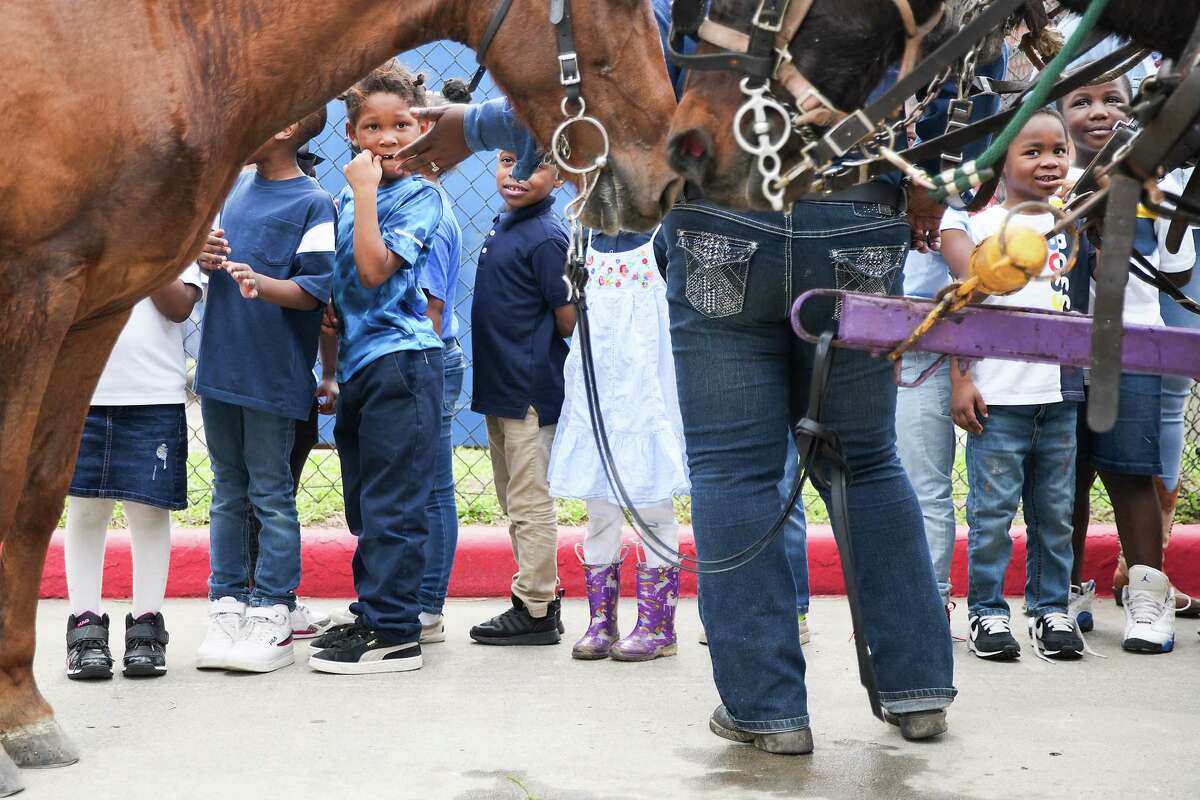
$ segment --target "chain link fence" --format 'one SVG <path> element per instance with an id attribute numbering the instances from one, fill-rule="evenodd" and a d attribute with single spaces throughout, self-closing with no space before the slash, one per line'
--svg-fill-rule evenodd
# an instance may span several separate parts
<path id="1" fill-rule="evenodd" d="M 454 202 L 463 233 L 463 259 L 454 311 L 459 317 L 459 332 L 468 367 L 463 393 L 453 421 L 454 460 L 459 516 L 464 523 L 498 523 L 504 519 L 493 491 L 491 465 L 486 452 L 486 433 L 482 417 L 470 411 L 472 354 L 470 330 L 470 311 L 476 262 L 481 244 L 501 203 L 496 196 L 493 157 L 473 156 L 442 180 Z M 309 459 L 296 498 L 301 519 L 304 525 L 339 527 L 344 525 L 340 465 L 333 443 L 333 418 L 321 417 L 320 442 Z M 211 496 L 211 476 L 198 401 L 189 395 L 189 509 L 176 514 L 177 524 L 206 527 Z M 472 51 L 454 43 L 438 42 L 400 56 L 405 65 L 427 74 L 427 84 L 435 91 L 448 78 L 469 78 L 476 68 Z M 326 160 L 315 169 L 323 186 L 334 195 L 343 187 L 342 170 L 352 156 L 344 131 L 344 111 L 339 101 L 329 105 L 329 125 L 309 147 Z M 1187 412 L 1183 478 L 1179 516 L 1180 521 L 1200 521 L 1200 498 L 1193 499 L 1200 484 L 1200 402 L 1195 391 Z M 963 450 L 964 434 L 960 433 L 953 494 L 961 522 L 967 489 Z M 199 347 L 201 307 L 190 320 L 185 342 L 191 370 Z M 582 502 L 559 501 L 559 519 L 562 524 L 579 524 L 586 518 Z M 804 498 L 810 521 L 826 522 L 825 507 L 811 487 L 806 487 Z M 1096 520 L 1112 521 L 1109 501 L 1097 482 L 1091 511 Z M 487 78 L 474 99 L 482 100 L 499 94 Z M 690 522 L 690 505 L 685 499 L 675 504 L 681 521 Z"/>

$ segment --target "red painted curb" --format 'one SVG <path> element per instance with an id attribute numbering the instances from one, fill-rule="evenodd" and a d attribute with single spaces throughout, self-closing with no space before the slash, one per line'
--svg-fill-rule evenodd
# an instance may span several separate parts
<path id="1" fill-rule="evenodd" d="M 507 596 L 515 566 L 507 533 L 503 528 L 478 526 L 462 528 L 449 589 L 451 597 Z M 299 590 L 302 596 L 340 598 L 354 596 L 351 562 L 356 539 L 344 529 L 312 529 L 303 533 L 303 577 Z M 178 529 L 173 532 L 172 562 L 167 588 L 169 597 L 205 597 L 209 570 L 207 529 Z M 808 542 L 810 588 L 813 595 L 837 595 L 845 593 L 840 563 L 829 526 L 811 525 Z M 1183 525 L 1175 527 L 1165 566 L 1174 583 L 1182 589 L 1200 593 L 1200 525 Z M 1108 594 L 1118 550 L 1116 532 L 1112 526 L 1092 526 L 1086 552 L 1085 577 L 1096 579 L 1098 593 Z M 105 596 L 125 599 L 131 594 L 131 568 L 128 533 L 110 530 L 105 560 Z M 559 576 L 571 597 L 583 595 L 583 576 L 573 548 L 582 537 L 583 529 L 560 528 L 558 555 Z M 48 553 L 41 586 L 42 598 L 66 597 L 62 533 L 54 535 Z M 1005 583 L 1005 594 L 1021 595 L 1024 583 L 1025 541 L 1023 528 L 1014 530 L 1012 559 Z M 963 594 L 967 586 L 965 529 L 960 529 L 952 570 L 952 584 L 956 595 Z M 695 575 L 684 573 L 681 594 L 694 597 L 696 589 Z M 626 568 L 622 576 L 622 594 L 633 595 L 634 571 Z M 690 528 L 680 531 L 684 552 L 694 553 Z"/>

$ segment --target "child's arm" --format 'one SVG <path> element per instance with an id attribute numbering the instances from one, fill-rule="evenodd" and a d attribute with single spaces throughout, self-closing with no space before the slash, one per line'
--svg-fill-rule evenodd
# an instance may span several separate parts
<path id="1" fill-rule="evenodd" d="M 425 295 L 427 299 L 427 308 L 425 314 L 432 322 L 435 332 L 439 337 L 442 336 L 443 324 L 443 319 L 445 308 L 445 302 L 431 293 L 428 289 L 423 289 Z"/>
<path id="2" fill-rule="evenodd" d="M 174 323 L 181 323 L 187 320 L 200 296 L 201 292 L 197 286 L 185 282 L 178 279 L 150 295 L 151 299 L 157 310 Z"/>
<path id="3" fill-rule="evenodd" d="M 254 272 L 248 264 L 237 262 L 225 262 L 224 269 L 238 284 L 242 296 L 247 299 L 260 299 L 285 308 L 300 310 L 314 310 L 321 305 L 319 301 L 303 289 L 294 281 L 289 279 L 283 280 L 273 278 Z"/>
<path id="4" fill-rule="evenodd" d="M 556 333 L 563 338 L 569 338 L 573 335 L 576 324 L 576 308 L 574 304 L 570 303 L 554 308 Z"/>
<path id="5" fill-rule="evenodd" d="M 367 289 L 376 288 L 386 282 L 396 270 L 408 266 L 406 262 L 388 248 L 383 239 L 378 220 L 377 195 L 379 183 L 382 177 L 381 159 L 365 149 L 346 166 L 345 176 L 354 194 L 355 214 L 353 232 L 353 248 L 355 264 L 360 283 Z"/>
<path id="6" fill-rule="evenodd" d="M 980 417 L 987 419 L 987 406 L 977 388 L 967 373 L 959 368 L 958 358 L 950 358 L 950 372 L 952 389 L 951 406 L 951 415 L 954 423 L 968 432 L 981 433 L 983 429 Z"/>
<path id="7" fill-rule="evenodd" d="M 948 266 L 951 273 L 957 280 L 962 280 L 969 276 L 969 260 L 975 246 L 966 231 L 958 229 L 943 229 L 941 239 L 941 253 Z"/>
<path id="8" fill-rule="evenodd" d="M 328 333 L 323 326 L 319 341 L 319 349 L 322 368 L 322 378 L 316 390 L 315 395 L 318 401 L 318 410 L 320 414 L 331 415 L 335 413 L 340 390 L 336 378 L 336 370 L 338 355 L 338 336 L 336 332 Z"/>

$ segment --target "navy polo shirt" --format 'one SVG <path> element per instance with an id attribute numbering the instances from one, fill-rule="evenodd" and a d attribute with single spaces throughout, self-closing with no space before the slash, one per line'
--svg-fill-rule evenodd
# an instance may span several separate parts
<path id="1" fill-rule="evenodd" d="M 334 257 L 334 210 L 332 200 L 314 179 L 304 176 L 278 181 L 264 179 L 252 170 L 241 173 L 220 213 L 219 222 L 232 249 L 230 260 L 249 264 L 255 272 L 280 280 L 291 280 L 319 302 L 316 309 L 307 311 L 284 308 L 260 299 L 244 299 L 235 280 L 222 270 L 212 271 L 209 280 L 194 391 L 202 397 L 298 420 L 309 419 L 316 383 L 311 369 L 316 357 L 322 308 L 329 299 Z"/>
<path id="2" fill-rule="evenodd" d="M 564 397 L 563 369 L 569 346 L 556 332 L 554 310 L 568 303 L 567 287 L 563 279 L 568 237 L 565 225 L 554 211 L 552 196 L 535 205 L 499 214 L 485 239 L 478 262 L 472 306 L 473 386 L 472 410 L 488 416 L 524 419 L 531 405 L 537 412 L 541 427 L 557 423 Z"/>

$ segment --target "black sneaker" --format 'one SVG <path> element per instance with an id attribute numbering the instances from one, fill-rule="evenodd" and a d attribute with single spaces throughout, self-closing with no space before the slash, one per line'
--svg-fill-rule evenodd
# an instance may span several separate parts
<path id="1" fill-rule="evenodd" d="M 561 637 L 561 600 L 557 599 L 550 603 L 546 616 L 539 618 L 533 618 L 520 598 L 512 595 L 513 606 L 501 614 L 473 627 L 469 634 L 472 639 L 482 644 L 506 646 L 519 645 L 547 645 L 560 643 Z"/>
<path id="2" fill-rule="evenodd" d="M 1029 628 L 1030 634 L 1039 653 L 1051 659 L 1072 660 L 1081 658 L 1084 651 L 1084 643 L 1069 615 L 1061 612 L 1052 612 L 1029 620 Z"/>
<path id="3" fill-rule="evenodd" d="M 104 679 L 111 679 L 113 662 L 109 647 L 109 618 L 106 614 L 101 616 L 91 612 L 86 612 L 80 615 L 69 615 L 66 638 L 67 650 L 66 670 L 68 678 L 75 680 Z"/>
<path id="4" fill-rule="evenodd" d="M 125 650 L 123 661 L 123 675 L 127 677 L 153 677 L 165 674 L 167 670 L 165 648 L 169 641 L 169 637 L 162 613 L 148 612 L 135 619 L 130 613 L 126 617 Z"/>
<path id="5" fill-rule="evenodd" d="M 357 635 L 361 631 L 366 630 L 366 626 L 360 621 L 356 619 L 354 623 L 344 623 L 330 628 L 309 642 L 310 649 L 315 652 L 335 646 L 346 638 Z"/>
<path id="6" fill-rule="evenodd" d="M 356 624 L 326 647 L 310 656 L 309 665 L 314 670 L 336 674 L 364 674 L 409 671 L 420 669 L 423 663 L 420 642 L 395 643 L 385 639 L 375 630 Z"/>
<path id="7" fill-rule="evenodd" d="M 981 658 L 1002 661 L 1014 660 L 1020 657 L 1020 647 L 1011 632 L 1009 617 L 1000 615 L 984 616 L 969 616 L 970 634 L 968 642 L 969 650 Z"/>

